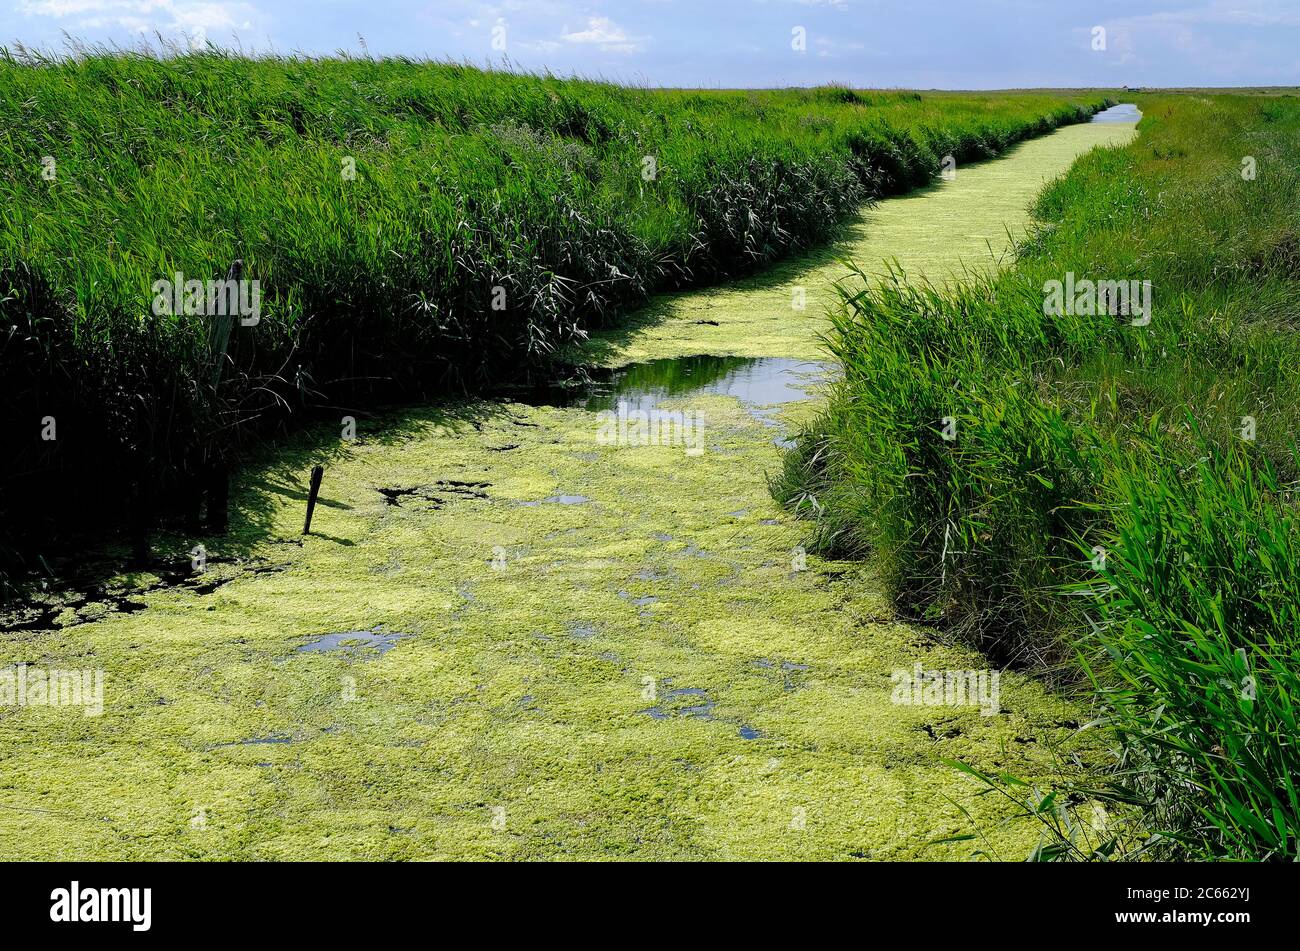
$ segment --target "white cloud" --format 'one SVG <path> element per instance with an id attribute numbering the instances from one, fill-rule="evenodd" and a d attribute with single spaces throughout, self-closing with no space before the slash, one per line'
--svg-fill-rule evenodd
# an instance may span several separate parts
<path id="1" fill-rule="evenodd" d="M 1300 11 L 1293 0 L 1210 0 L 1204 3 L 1190 3 L 1180 8 L 1126 15 L 1112 20 L 1101 20 L 1108 32 L 1108 64 L 1119 67 L 1147 67 L 1167 59 L 1175 51 L 1180 59 L 1195 64 L 1201 85 L 1224 81 L 1241 82 L 1260 74 L 1258 42 L 1276 31 L 1300 27 Z M 1081 42 L 1087 43 L 1088 30 L 1080 28 Z M 1286 70 L 1278 74 L 1290 80 Z"/>
<path id="2" fill-rule="evenodd" d="M 140 33 L 158 31 L 165 34 L 183 34 L 191 38 L 195 45 L 202 45 L 211 33 L 251 29 L 256 10 L 249 3 L 197 2 L 190 0 L 22 0 L 17 8 L 27 16 L 42 16 L 56 18 L 79 17 L 76 26 L 89 29 L 117 28 Z"/>
<path id="3" fill-rule="evenodd" d="M 1275 26 L 1300 26 L 1300 11 L 1291 0 L 1213 0 L 1207 4 L 1173 10 L 1123 17 L 1122 21 L 1137 24 L 1210 24 L 1270 27 Z"/>
<path id="4" fill-rule="evenodd" d="M 25 14 L 59 18 L 90 13 L 109 14 L 146 14 L 156 10 L 170 7 L 172 0 L 24 0 L 19 5 L 19 9 Z"/>
<path id="5" fill-rule="evenodd" d="M 594 45 L 606 52 L 634 52 L 640 49 L 640 44 L 630 38 L 624 30 L 607 17 L 587 17 L 587 30 L 561 34 L 563 39 L 569 43 Z"/>

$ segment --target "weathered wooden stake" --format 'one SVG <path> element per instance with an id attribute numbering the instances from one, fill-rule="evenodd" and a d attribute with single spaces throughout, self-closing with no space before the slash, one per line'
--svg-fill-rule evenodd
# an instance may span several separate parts
<path id="1" fill-rule="evenodd" d="M 210 531 L 215 534 L 225 534 L 229 529 L 230 469 L 225 462 L 213 462 L 210 469 L 207 496 L 207 521 Z"/>
<path id="2" fill-rule="evenodd" d="M 132 554 L 132 566 L 139 569 L 147 568 L 152 561 L 151 538 L 153 515 L 150 495 L 143 482 L 145 475 L 133 485 L 129 501 L 129 517 Z"/>
<path id="3" fill-rule="evenodd" d="M 203 525 L 202 509 L 205 492 L 204 491 L 203 473 L 195 467 L 197 455 L 190 460 L 185 472 L 185 490 L 183 502 L 184 510 L 184 527 L 187 534 L 194 536 L 201 534 Z"/>
<path id="4" fill-rule="evenodd" d="M 323 465 L 317 465 L 312 468 L 309 493 L 305 520 L 303 530 L 304 535 L 310 533 L 311 521 L 318 496 L 323 473 Z"/>

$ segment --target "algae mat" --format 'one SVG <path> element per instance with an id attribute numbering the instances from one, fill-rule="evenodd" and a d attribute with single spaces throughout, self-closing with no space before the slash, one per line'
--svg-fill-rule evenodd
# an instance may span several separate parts
<path id="1" fill-rule="evenodd" d="M 1135 133 L 1134 124 L 1088 123 L 1064 127 L 1049 135 L 1017 145 L 998 160 L 955 169 L 954 179 L 899 197 L 887 199 L 851 223 L 841 241 L 800 260 L 784 262 L 755 277 L 714 289 L 663 296 L 631 318 L 629 324 L 593 338 L 591 351 L 608 366 L 700 352 L 755 357 L 780 356 L 815 359 L 821 354 L 817 339 L 819 319 L 836 300 L 833 284 L 848 272 L 841 259 L 849 259 L 868 274 L 883 275 L 886 261 L 895 260 L 909 277 L 924 277 L 937 284 L 960 278 L 965 272 L 989 269 L 1006 253 L 1010 238 L 1022 235 L 1031 222 L 1029 207 L 1045 182 L 1064 173 L 1078 156 L 1092 147 L 1125 145 Z M 802 311 L 792 306 L 801 299 Z"/>
<path id="2" fill-rule="evenodd" d="M 202 571 L 178 584 L 127 576 L 85 599 L 48 598 L 49 623 L 6 633 L 0 663 L 63 671 L 103 670 L 102 714 L 61 706 L 0 707 L 0 856 L 6 859 L 967 858 L 971 844 L 928 844 L 970 828 L 957 802 L 985 821 L 993 851 L 1019 859 L 1032 844 L 1027 831 L 998 825 L 997 805 L 942 760 L 1035 775 L 1048 747 L 1072 736 L 1080 713 L 1028 680 L 1004 674 L 994 716 L 976 707 L 893 704 L 893 670 L 982 668 L 979 657 L 935 643 L 924 630 L 895 622 L 864 566 L 823 562 L 800 552 L 801 527 L 770 500 L 763 475 L 780 464 L 774 423 L 811 413 L 815 400 L 765 407 L 717 387 L 656 394 L 653 408 L 679 425 L 646 445 L 589 408 L 484 401 L 422 410 L 361 427 L 354 442 L 323 431 L 242 474 L 234 534 L 208 541 Z M 956 182 L 874 208 L 840 251 L 864 262 L 895 255 L 911 270 L 943 275 L 1001 245 L 1043 177 L 1060 173 L 1080 151 L 1132 131 L 1079 125 L 1021 147 L 1004 160 L 959 171 Z M 746 284 L 669 299 L 593 351 L 613 363 L 699 353 L 810 358 L 826 281 L 843 272 L 823 257 Z M 323 496 L 310 537 L 299 538 L 307 468 L 328 456 Z M 808 309 L 791 314 L 789 284 L 807 287 Z M 194 539 L 173 540 L 183 575 Z M 809 376 L 792 373 L 786 387 L 816 389 Z"/>

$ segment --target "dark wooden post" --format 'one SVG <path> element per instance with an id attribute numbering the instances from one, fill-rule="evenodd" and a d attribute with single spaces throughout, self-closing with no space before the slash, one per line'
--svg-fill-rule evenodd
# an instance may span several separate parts
<path id="1" fill-rule="evenodd" d="M 202 511 L 206 485 L 206 476 L 201 455 L 196 450 L 190 450 L 182 477 L 185 481 L 182 501 L 184 508 L 184 524 L 186 533 L 192 536 L 201 534 L 203 527 Z"/>
<path id="2" fill-rule="evenodd" d="M 226 273 L 225 307 L 216 307 L 218 311 L 209 329 L 209 340 L 212 360 L 211 395 L 213 400 L 217 400 L 234 320 L 231 304 L 239 301 L 239 295 L 231 283 L 242 280 L 243 259 L 235 259 Z M 229 524 L 229 468 L 224 459 L 216 459 L 220 447 L 210 443 L 203 454 L 207 457 L 203 482 L 207 508 L 207 523 L 209 530 L 216 534 L 226 534 Z"/>
<path id="3" fill-rule="evenodd" d="M 323 476 L 323 465 L 317 465 L 312 468 L 306 515 L 302 534 L 309 534 L 313 514 Z"/>
<path id="4" fill-rule="evenodd" d="M 229 523 L 229 508 L 230 480 L 229 467 L 224 460 L 213 460 L 210 465 L 207 499 L 207 520 L 210 531 L 216 534 L 226 534 Z"/>
<path id="5" fill-rule="evenodd" d="M 148 568 L 152 560 L 151 545 L 151 537 L 153 516 L 152 507 L 152 498 L 146 484 L 148 472 L 138 477 L 132 488 L 128 515 L 132 552 L 132 566 L 141 569 Z"/>

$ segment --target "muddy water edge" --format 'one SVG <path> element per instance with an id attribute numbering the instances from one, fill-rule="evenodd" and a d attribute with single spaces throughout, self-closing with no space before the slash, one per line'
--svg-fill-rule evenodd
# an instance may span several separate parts
<path id="1" fill-rule="evenodd" d="M 838 244 L 740 283 L 661 298 L 575 355 L 595 381 L 574 391 L 426 407 L 358 426 L 356 441 L 339 440 L 337 427 L 306 434 L 244 472 L 231 536 L 204 540 L 203 571 L 192 572 L 194 539 L 174 539 L 176 576 L 121 575 L 90 595 L 44 598 L 34 618 L 4 635 L 0 664 L 104 672 L 104 711 L 95 717 L 60 706 L 0 707 L 0 841 L 5 859 L 864 858 L 968 858 L 976 845 L 929 843 L 971 829 L 954 799 L 983 821 L 990 850 L 1017 860 L 1033 845 L 1031 830 L 998 826 L 998 806 L 943 761 L 1036 776 L 1054 746 L 1071 743 L 1083 713 L 1027 678 L 1004 672 L 995 706 L 896 703 L 894 671 L 983 669 L 984 660 L 894 619 L 866 564 L 827 562 L 801 552 L 802 529 L 767 493 L 788 432 L 817 411 L 819 389 L 833 374 L 817 342 L 845 257 L 878 274 L 886 258 L 936 283 L 991 266 L 1028 224 L 1027 206 L 1041 186 L 1089 148 L 1124 143 L 1134 132 L 1132 120 L 1067 127 L 930 188 L 867 210 Z M 300 536 L 307 472 L 319 460 L 328 468 L 311 536 Z"/>

